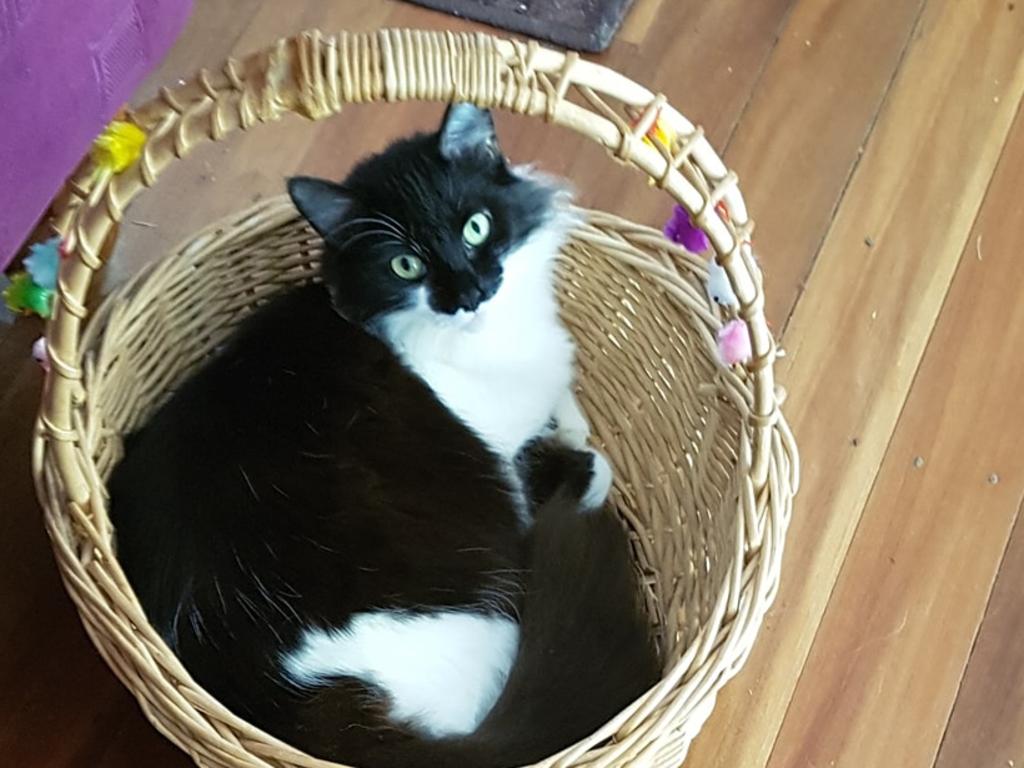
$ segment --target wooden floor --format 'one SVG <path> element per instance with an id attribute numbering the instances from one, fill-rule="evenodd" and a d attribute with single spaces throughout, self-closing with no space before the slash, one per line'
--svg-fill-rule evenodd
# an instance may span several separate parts
<path id="1" fill-rule="evenodd" d="M 804 480 L 789 534 L 781 593 L 744 671 L 726 689 L 686 764 L 698 768 L 1024 768 L 1024 434 L 1024 115 L 1024 8 L 1003 0 L 638 0 L 605 62 L 663 93 L 706 131 L 736 171 L 758 226 L 755 241 L 767 279 L 769 317 L 787 352 L 778 375 L 790 394 L 786 410 L 801 447 Z M 28 355 L 39 326 L 27 320 L 0 330 L 0 761 L 9 766 L 115 768 L 182 766 L 191 764 L 151 728 L 93 651 L 57 578 L 30 483 L 28 441 L 41 377 Z M 354 109 L 323 125 L 272 125 L 198 152 L 134 207 L 108 277 L 115 282 L 206 222 L 282 189 L 282 175 L 298 171 L 340 175 L 355 157 L 396 135 L 434 123 L 441 110 L 414 106 Z M 369 29 L 383 25 L 466 28 L 468 24 L 392 0 L 196 0 L 196 14 L 172 54 L 137 96 L 142 100 L 161 84 L 306 27 Z M 583 202 L 660 226 L 669 203 L 574 137 L 521 119 L 501 120 L 505 148 L 518 160 L 534 160 L 577 181 Z"/>

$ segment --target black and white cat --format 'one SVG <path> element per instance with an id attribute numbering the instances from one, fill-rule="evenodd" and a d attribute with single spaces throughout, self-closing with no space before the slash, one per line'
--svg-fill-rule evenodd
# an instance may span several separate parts
<path id="1" fill-rule="evenodd" d="M 589 430 L 572 394 L 574 345 L 559 320 L 553 284 L 553 261 L 574 220 L 560 186 L 529 170 L 510 169 L 499 150 L 490 113 L 461 103 L 450 108 L 438 133 L 403 140 L 357 166 L 343 184 L 308 178 L 291 179 L 288 188 L 297 207 L 326 241 L 322 283 L 288 291 L 245 320 L 228 346 L 191 379 L 130 440 L 109 485 L 120 560 L 150 619 L 198 681 L 240 716 L 316 755 L 366 766 L 512 766 L 541 759 L 593 731 L 656 679 L 656 661 L 636 597 L 623 531 L 603 506 L 612 475 L 603 457 L 584 447 Z"/>

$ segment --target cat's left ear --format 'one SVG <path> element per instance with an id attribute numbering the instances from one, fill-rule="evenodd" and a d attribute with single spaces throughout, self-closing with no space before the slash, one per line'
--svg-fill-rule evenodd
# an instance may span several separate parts
<path id="1" fill-rule="evenodd" d="M 480 108 L 468 102 L 452 103 L 446 111 L 439 134 L 439 144 L 442 157 L 448 160 L 454 160 L 473 155 L 483 158 L 502 159 L 492 116 L 489 110 Z"/>
<path id="2" fill-rule="evenodd" d="M 352 205 L 352 198 L 341 185 L 327 180 L 310 177 L 299 176 L 290 178 L 287 185 L 290 196 L 295 206 L 321 236 L 328 239 L 348 216 Z"/>

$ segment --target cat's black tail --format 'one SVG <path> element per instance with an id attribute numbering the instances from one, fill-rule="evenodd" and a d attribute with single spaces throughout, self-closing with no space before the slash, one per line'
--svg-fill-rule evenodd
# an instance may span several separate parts
<path id="1" fill-rule="evenodd" d="M 580 512 L 578 477 L 563 483 L 539 509 L 531 539 L 531 577 L 523 609 L 519 653 L 501 697 L 477 731 L 465 738 L 426 742 L 418 739 L 393 741 L 384 735 L 367 755 L 373 755 L 365 768 L 508 768 L 536 762 L 589 735 L 657 681 L 659 670 L 647 622 L 640 610 L 625 533 L 610 511 Z"/>
<path id="2" fill-rule="evenodd" d="M 466 746 L 480 751 L 478 766 L 515 766 L 540 760 L 589 735 L 657 681 L 659 671 L 647 621 L 641 612 L 624 530 L 608 509 L 580 513 L 577 499 L 561 490 L 539 510 L 533 534 L 531 581 L 524 608 L 519 655 L 505 689 L 496 706 Z"/>

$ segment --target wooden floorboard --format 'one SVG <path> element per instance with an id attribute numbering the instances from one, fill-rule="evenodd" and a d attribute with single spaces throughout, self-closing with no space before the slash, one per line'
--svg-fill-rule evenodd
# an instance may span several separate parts
<path id="1" fill-rule="evenodd" d="M 1020 458 L 1024 266 L 1024 124 L 1018 110 L 1024 88 L 1024 7 L 1001 0 L 638 0 L 613 46 L 596 59 L 661 92 L 705 130 L 736 170 L 758 228 L 754 240 L 766 275 L 767 311 L 787 353 L 777 370 L 803 457 L 804 479 L 788 541 L 780 594 L 745 669 L 725 690 L 685 765 L 697 768 L 1024 768 L 1024 498 L 1024 462 Z M 54 568 L 29 477 L 29 441 L 42 376 L 27 355 L 41 323 L 24 321 L 0 329 L 0 696 L 0 764 L 46 768 L 182 768 L 191 762 L 153 729 L 91 647 Z M 339 117 L 316 124 L 295 119 L 245 132 L 170 166 L 158 185 L 130 208 L 105 281 L 113 286 L 207 223 L 283 190 L 283 177 L 296 172 L 341 177 L 357 158 L 397 136 L 436 124 L 442 106 L 349 107 Z M 487 29 L 397 0 L 195 0 L 195 14 L 170 55 L 140 88 L 135 100 L 149 98 L 163 85 L 308 27 L 365 30 L 386 26 Z M 660 226 L 670 203 L 595 145 L 539 121 L 499 114 L 502 145 L 516 162 L 532 162 L 574 180 L 582 203 Z"/>
<path id="2" fill-rule="evenodd" d="M 155 732 L 141 714 L 133 698 L 112 675 L 87 638 L 72 603 L 62 589 L 34 493 L 30 469 L 30 442 L 43 374 L 27 356 L 32 342 L 43 330 L 38 319 L 28 319 L 6 328 L 0 327 L 0 692 L 0 765 L 33 768 L 93 768 L 102 764 L 122 768 L 138 766 L 182 767 L 191 762 Z"/>
<path id="3" fill-rule="evenodd" d="M 157 96 L 160 88 L 165 86 L 172 87 L 178 80 L 202 69 L 213 69 L 220 66 L 226 52 L 230 50 L 251 22 L 253 16 L 263 3 L 259 0 L 230 0 L 230 2 L 196 2 L 184 30 L 158 68 L 151 73 L 139 87 L 133 97 L 133 103 L 139 103 Z"/>
<path id="4" fill-rule="evenodd" d="M 1006 351 L 1024 346 L 1024 304 L 1019 299 L 1024 281 L 1024 263 L 1012 241 L 1024 228 L 1018 190 L 1024 167 L 1024 131 L 1015 130 L 1005 150 L 977 220 L 963 248 L 957 272 L 898 423 L 787 712 L 769 767 L 832 765 L 841 768 L 882 765 L 919 768 L 932 766 L 1024 493 L 1024 464 L 1019 433 L 1003 426 L 1024 423 L 1024 401 L 1020 396 L 1024 358 Z"/>
<path id="5" fill-rule="evenodd" d="M 971 228 L 1024 87 L 1024 70 L 1019 63 L 1020 19 L 988 3 L 975 3 L 978 13 L 964 14 L 962 3 L 931 0 L 818 257 L 783 341 L 788 353 L 778 370 L 789 391 L 787 412 L 804 456 L 801 496 L 788 539 L 781 592 L 739 684 L 725 690 L 694 752 L 698 766 L 757 768 L 766 764 L 821 618 Z M 998 80 L 1000 100 L 994 103 L 992 84 Z M 937 161 L 954 156 L 958 162 Z"/>
<path id="6" fill-rule="evenodd" d="M 1018 510 L 1016 524 L 1000 568 L 999 575 L 936 762 L 935 768 L 960 768 L 973 765 L 1011 768 L 1024 765 L 1024 643 L 1020 642 L 1024 633 L 1024 504 Z"/>
<path id="7" fill-rule="evenodd" d="M 781 328 L 791 313 L 869 135 L 903 57 L 923 5 L 922 0 L 801 0 L 793 10 L 726 154 L 727 162 L 738 172 L 750 209 L 756 212 L 755 246 L 766 255 L 765 270 L 773 288 L 766 298 L 766 315 Z"/>

